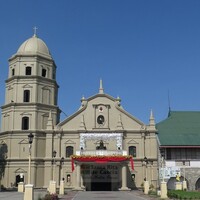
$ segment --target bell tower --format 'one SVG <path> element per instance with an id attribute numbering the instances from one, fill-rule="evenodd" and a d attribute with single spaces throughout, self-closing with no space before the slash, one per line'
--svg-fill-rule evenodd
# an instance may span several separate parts
<path id="1" fill-rule="evenodd" d="M 59 87 L 56 81 L 56 66 L 54 61 L 46 44 L 37 36 L 35 31 L 34 35 L 30 38 L 25 41 L 19 48 L 16 54 L 13 55 L 9 60 L 9 68 L 8 79 L 6 80 L 5 103 L 2 107 L 2 132 L 7 131 L 11 131 L 28 130 L 32 132 L 45 129 L 48 121 L 49 114 L 51 111 L 51 116 L 53 120 L 53 126 L 57 124 L 59 120 L 60 111 L 57 105 L 58 89 Z"/>
<path id="2" fill-rule="evenodd" d="M 57 105 L 58 91 L 59 86 L 56 81 L 56 65 L 45 42 L 38 37 L 35 32 L 33 36 L 21 44 L 17 51 L 9 60 L 8 78 L 5 82 L 5 104 L 1 107 L 2 111 L 2 123 L 0 137 L 0 143 L 4 143 L 7 148 L 7 164 L 5 170 L 5 178 L 2 183 L 8 188 L 10 183 L 15 181 L 16 185 L 19 181 L 18 177 L 23 175 L 25 184 L 27 183 L 28 177 L 28 165 L 29 145 L 28 136 L 31 132 L 34 136 L 32 147 L 31 172 L 31 183 L 38 187 L 43 187 L 45 183 L 44 176 L 46 172 L 46 168 L 51 169 L 50 161 L 46 159 L 47 155 L 51 153 L 51 147 L 54 130 L 55 125 L 59 123 L 60 110 Z"/>

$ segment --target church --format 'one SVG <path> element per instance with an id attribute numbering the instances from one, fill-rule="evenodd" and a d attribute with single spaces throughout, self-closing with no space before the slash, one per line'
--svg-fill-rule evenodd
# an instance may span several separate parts
<path id="1" fill-rule="evenodd" d="M 6 188 L 16 187 L 22 180 L 25 184 L 28 182 L 30 146 L 28 136 L 31 132 L 33 136 L 33 140 L 31 148 L 30 181 L 37 188 L 48 188 L 50 180 L 56 180 L 58 187 L 61 180 L 64 180 L 64 184 L 65 189 L 92 191 L 99 190 L 106 190 L 110 191 L 125 190 L 129 190 L 142 186 L 147 179 L 152 187 L 158 187 L 159 182 L 158 173 L 158 145 L 156 133 L 156 127 L 153 112 L 149 112 L 149 123 L 145 124 L 134 116 L 123 109 L 120 98 L 111 96 L 104 92 L 103 81 L 101 80 L 96 94 L 90 97 L 82 97 L 79 107 L 76 112 L 62 121 L 60 121 L 60 115 L 61 111 L 57 103 L 59 87 L 56 80 L 56 70 L 61 70 L 61 66 L 57 67 L 48 47 L 43 40 L 35 34 L 22 43 L 14 55 L 9 58 L 9 64 L 8 77 L 5 83 L 5 103 L 1 106 L 2 112 L 1 116 L 2 120 L 0 139 L 0 150 L 5 157 L 1 179 L 1 184 Z"/>

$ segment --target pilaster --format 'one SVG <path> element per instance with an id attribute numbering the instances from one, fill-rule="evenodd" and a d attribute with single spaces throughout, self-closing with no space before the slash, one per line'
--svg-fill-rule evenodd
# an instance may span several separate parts
<path id="1" fill-rule="evenodd" d="M 80 163 L 77 162 L 76 167 L 76 185 L 74 189 L 75 190 L 83 190 L 81 187 L 81 170 Z"/>

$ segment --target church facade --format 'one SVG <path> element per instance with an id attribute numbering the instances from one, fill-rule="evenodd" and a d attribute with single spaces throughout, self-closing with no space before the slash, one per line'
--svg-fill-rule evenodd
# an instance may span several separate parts
<path id="1" fill-rule="evenodd" d="M 158 187 L 158 148 L 155 124 L 153 113 L 150 113 L 149 124 L 145 124 L 124 110 L 119 97 L 115 98 L 105 93 L 101 80 L 98 92 L 89 98 L 82 98 L 80 106 L 76 112 L 64 120 L 60 122 L 60 110 L 57 104 L 58 92 L 59 87 L 56 80 L 56 72 L 57 68 L 55 63 L 46 44 L 35 34 L 24 42 L 13 56 L 9 60 L 9 69 L 5 92 L 5 104 L 1 107 L 2 111 L 2 123 L 0 137 L 0 150 L 5 154 L 5 160 L 1 183 L 5 188 L 15 187 L 21 180 L 26 184 L 28 180 L 29 162 L 29 145 L 28 136 L 31 132 L 34 136 L 31 151 L 31 174 L 30 178 L 31 182 L 35 187 L 42 188 L 48 188 L 50 180 L 56 180 L 58 187 L 61 180 L 64 180 L 66 189 L 85 190 L 93 191 L 96 190 L 128 190 L 142 186 L 144 180 L 148 180 L 154 187 Z"/>

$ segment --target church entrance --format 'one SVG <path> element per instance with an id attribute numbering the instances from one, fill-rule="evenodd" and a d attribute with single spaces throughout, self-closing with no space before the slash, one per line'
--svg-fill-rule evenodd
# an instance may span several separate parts
<path id="1" fill-rule="evenodd" d="M 111 175 L 109 171 L 105 169 L 100 170 L 102 171 L 94 170 L 93 169 L 91 180 L 91 191 L 111 191 L 112 189 Z"/>
<path id="2" fill-rule="evenodd" d="M 82 165 L 81 166 L 81 172 L 83 180 L 83 183 L 87 191 L 113 191 L 118 190 L 120 180 L 119 175 L 119 169 L 117 165 L 115 164 L 84 164 Z"/>

